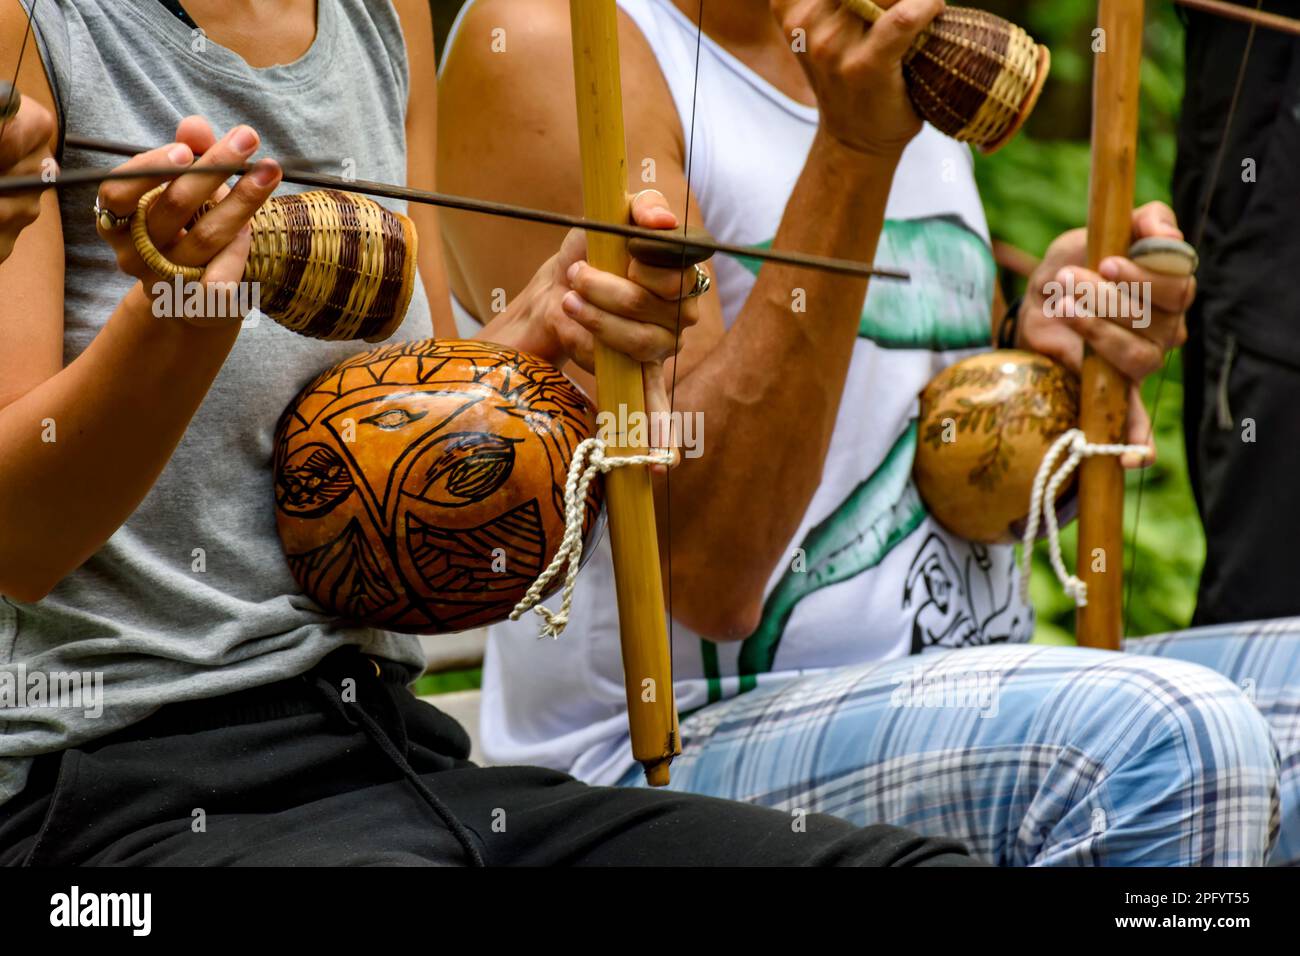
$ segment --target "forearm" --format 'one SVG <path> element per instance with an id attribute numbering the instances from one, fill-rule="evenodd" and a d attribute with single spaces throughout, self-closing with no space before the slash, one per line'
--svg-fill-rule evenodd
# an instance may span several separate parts
<path id="1" fill-rule="evenodd" d="M 795 531 L 819 483 L 854 349 L 867 280 L 766 264 L 737 320 L 718 345 L 678 383 L 676 408 L 702 414 L 704 429 L 703 456 L 685 460 L 672 474 L 671 530 L 674 614 L 706 635 L 724 639 L 744 637 L 756 622 L 766 581 Z M 819 137 L 789 200 L 775 246 L 869 262 L 874 259 L 897 158 L 867 157 Z"/>
<path id="2" fill-rule="evenodd" d="M 0 410 L 0 573 L 0 593 L 23 600 L 38 599 L 97 550 L 135 510 L 165 466 L 236 339 L 239 323 L 202 329 L 180 320 L 153 317 L 146 294 L 137 285 L 124 299 L 98 336 L 74 362 Z"/>

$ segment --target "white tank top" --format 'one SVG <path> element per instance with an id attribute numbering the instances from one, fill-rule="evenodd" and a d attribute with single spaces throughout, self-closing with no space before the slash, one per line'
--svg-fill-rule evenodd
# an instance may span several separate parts
<path id="1" fill-rule="evenodd" d="M 1018 600 L 1012 548 L 975 546 L 945 533 L 927 514 L 910 479 L 919 391 L 941 368 L 989 346 L 995 271 L 969 149 L 926 126 L 905 151 L 893 183 L 876 261 L 910 270 L 910 284 L 873 282 L 869 291 L 822 479 L 783 560 L 769 579 L 761 625 L 747 640 L 720 644 L 704 640 L 679 623 L 672 623 L 675 689 L 682 714 L 753 688 L 815 671 L 944 647 L 1030 639 L 1033 612 Z M 613 783 L 631 768 L 612 566 L 607 541 L 603 541 L 579 578 L 568 629 L 558 641 L 538 641 L 536 617 L 492 627 L 485 664 L 481 730 L 483 751 L 492 762 L 537 764 L 560 768 L 593 783 Z M 688 136 L 695 109 L 692 182 L 706 229 L 722 241 L 760 245 L 773 239 L 818 127 L 818 112 L 784 95 L 705 35 L 700 47 L 698 95 L 694 93 L 697 27 L 668 0 L 618 0 L 656 54 Z M 720 255 L 712 260 L 725 323 L 731 326 L 755 282 L 756 265 Z M 474 320 L 460 308 L 461 327 L 469 334 Z M 712 462 L 723 481 L 726 462 Z"/>

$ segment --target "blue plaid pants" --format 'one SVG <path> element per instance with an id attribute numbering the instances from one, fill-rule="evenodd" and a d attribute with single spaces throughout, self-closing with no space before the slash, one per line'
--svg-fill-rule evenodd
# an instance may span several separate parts
<path id="1" fill-rule="evenodd" d="M 1004 645 L 954 650 L 820 672 L 704 707 L 683 721 L 684 754 L 672 765 L 674 789 L 753 802 L 789 811 L 827 812 L 859 824 L 885 822 L 963 841 L 981 858 L 1002 865 L 1252 865 L 1300 862 L 1300 618 L 1288 621 L 1206 628 L 1129 641 L 1126 653 L 1028 645 Z"/>

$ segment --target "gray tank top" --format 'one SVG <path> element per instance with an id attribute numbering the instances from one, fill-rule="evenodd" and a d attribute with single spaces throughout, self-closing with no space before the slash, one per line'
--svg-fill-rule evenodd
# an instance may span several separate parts
<path id="1" fill-rule="evenodd" d="M 275 529 L 270 461 L 276 419 L 300 386 L 323 368 L 366 347 L 363 343 L 324 343 L 300 337 L 254 313 L 175 453 L 146 499 L 104 547 L 39 603 L 0 602 L 0 804 L 22 790 L 32 755 L 73 746 L 135 723 L 169 702 L 214 696 L 298 675 L 345 643 L 408 666 L 413 678 L 424 666 L 417 639 L 344 625 L 329 618 L 298 590 L 282 556 Z M 61 131 L 153 146 L 171 141 L 180 118 L 202 113 L 220 134 L 241 121 L 260 131 L 264 155 L 326 157 L 354 163 L 357 178 L 404 183 L 408 65 L 398 17 L 389 3 L 325 0 L 318 3 L 317 35 L 311 47 L 296 63 L 255 70 L 234 53 L 198 36 L 155 0 L 39 0 L 34 36 L 57 100 Z M 95 189 L 62 191 L 59 203 L 66 243 L 65 363 L 83 353 L 134 281 L 117 272 L 109 247 L 96 236 L 91 211 Z M 395 340 L 432 336 L 429 305 L 419 281 L 409 313 Z M 36 693 L 48 677 L 83 681 L 83 698 L 55 708 Z M 59 159 L 65 169 L 115 164 L 111 157 L 66 149 Z M 94 681 L 102 681 L 102 714 L 93 694 Z"/>

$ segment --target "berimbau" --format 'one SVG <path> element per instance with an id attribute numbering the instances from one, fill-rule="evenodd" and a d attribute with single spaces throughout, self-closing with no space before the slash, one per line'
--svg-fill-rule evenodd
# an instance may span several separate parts
<path id="1" fill-rule="evenodd" d="M 652 784 L 664 784 L 679 743 L 649 473 L 638 466 L 603 472 L 581 457 L 595 438 L 595 406 L 561 371 L 535 357 L 484 342 L 426 340 L 378 347 L 348 358 L 308 381 L 280 419 L 268 507 L 275 507 L 287 561 L 306 595 L 340 618 L 403 632 L 437 634 L 490 624 L 516 612 L 526 595 L 546 596 L 562 583 L 564 574 L 537 581 L 560 554 L 588 552 L 604 506 L 610 519 L 633 751 Z M 660 234 L 630 226 L 615 0 L 572 0 L 571 11 L 584 191 L 584 217 L 287 169 L 284 180 L 323 189 L 271 198 L 254 216 L 246 280 L 261 284 L 263 312 L 294 331 L 320 339 L 383 341 L 401 324 L 414 289 L 417 234 L 410 220 L 367 197 L 417 202 L 588 229 L 590 262 L 606 271 L 626 272 L 630 252 L 655 265 L 684 268 L 718 252 L 891 281 L 908 275 L 855 262 L 715 242 L 700 232 Z M 1044 453 L 1081 423 L 1086 443 L 1115 443 L 1123 420 L 1125 392 L 1115 372 L 1093 355 L 1085 359 L 1082 380 L 1044 357 L 1013 351 L 995 351 L 954 364 L 923 391 L 915 479 L 932 513 L 955 532 L 977 540 L 1004 540 L 1023 529 Z M 983 11 L 950 6 L 919 36 L 905 58 L 904 75 L 917 113 L 944 132 L 989 153 L 1010 141 L 1033 109 L 1049 69 L 1049 52 L 1019 27 Z M 1128 251 L 1142 0 L 1101 0 L 1099 21 L 1114 54 L 1096 59 L 1088 264 Z M 1081 548 L 1100 537 L 1113 546 L 1122 490 L 1115 459 L 1100 454 L 1083 466 Z M 628 358 L 600 348 L 596 366 L 600 407 L 626 413 L 643 407 L 641 368 Z M 1117 647 L 1118 552 L 1110 573 L 1089 583 L 1095 623 L 1080 622 L 1080 641 Z M 171 262 L 149 239 L 144 216 L 157 191 L 143 198 L 131 231 L 144 260 L 162 279 L 200 280 L 201 271 Z M 128 173 L 73 169 L 53 179 L 11 178 L 0 189 L 55 188 L 108 178 L 159 175 L 154 168 Z M 130 156 L 144 149 L 68 135 L 67 145 Z M 608 458 L 644 464 L 647 451 L 614 436 Z M 846 7 L 874 22 L 884 11 L 869 0 L 843 0 Z M 1174 268 L 1186 272 L 1188 257 L 1175 255 Z M 941 440 L 951 420 L 955 441 Z"/>

